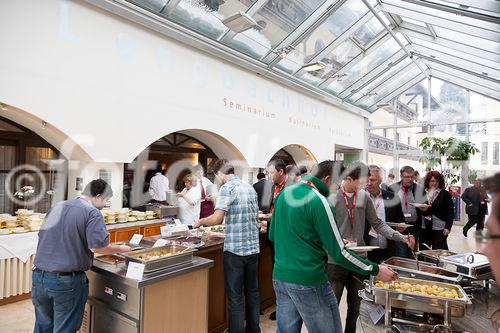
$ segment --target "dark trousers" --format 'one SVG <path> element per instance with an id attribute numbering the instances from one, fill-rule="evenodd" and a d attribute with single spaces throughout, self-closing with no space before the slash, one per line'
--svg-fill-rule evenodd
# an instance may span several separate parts
<path id="1" fill-rule="evenodd" d="M 356 333 L 356 322 L 359 315 L 360 303 L 360 298 L 357 291 L 364 289 L 363 281 L 369 277 L 365 276 L 350 271 L 340 266 L 332 264 L 327 264 L 327 274 L 338 302 L 340 303 L 344 288 L 347 290 L 347 304 L 348 308 L 347 313 L 346 324 L 344 332 L 347 333 Z"/>
<path id="2" fill-rule="evenodd" d="M 81 325 L 84 311 L 84 307 L 87 300 L 89 284 L 85 274 L 81 273 L 73 275 L 60 275 L 52 273 L 48 273 L 35 270 L 32 274 L 32 300 L 35 310 L 35 322 L 34 333 L 73 333 L 79 329 Z"/>
<path id="3" fill-rule="evenodd" d="M 223 257 L 223 264 L 225 291 L 228 299 L 229 319 L 229 333 L 260 333 L 259 323 L 260 303 L 257 272 L 258 266 L 258 254 L 246 256 L 239 256 L 225 250 Z M 245 316 L 246 318 L 246 326 L 245 323 Z"/>
<path id="4" fill-rule="evenodd" d="M 468 213 L 468 221 L 464 227 L 464 231 L 465 233 L 475 225 L 476 225 L 476 231 L 479 231 L 484 229 L 484 225 L 485 215 L 481 214 L 477 215 L 469 215 Z"/>
<path id="5" fill-rule="evenodd" d="M 443 230 L 431 230 L 423 229 L 420 238 L 419 237 L 420 244 L 424 243 L 431 247 L 433 250 L 436 249 L 443 249 L 448 250 L 447 238 L 448 237 L 443 234 Z M 421 250 L 422 249 L 426 248 L 424 246 L 420 246 Z"/>

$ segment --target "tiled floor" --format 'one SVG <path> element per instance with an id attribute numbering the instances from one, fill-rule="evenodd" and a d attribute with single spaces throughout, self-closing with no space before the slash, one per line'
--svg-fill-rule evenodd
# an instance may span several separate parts
<path id="1" fill-rule="evenodd" d="M 23 301 L 3 306 L 0 306 L 0 333 L 25 333 L 33 331 L 34 317 L 34 312 L 31 300 Z M 452 232 L 448 240 L 449 246 L 451 251 L 458 252 L 475 251 L 479 249 L 473 236 L 473 230 L 469 231 L 469 237 L 465 238 L 462 234 L 462 226 L 457 226 L 452 229 Z M 275 322 L 268 319 L 269 313 L 275 309 L 267 309 L 261 317 L 261 325 L 262 333 L 275 333 Z M 346 313 L 346 306 L 345 301 L 343 298 L 340 303 L 340 311 L 343 325 Z M 304 326 L 301 332 L 307 332 Z"/>

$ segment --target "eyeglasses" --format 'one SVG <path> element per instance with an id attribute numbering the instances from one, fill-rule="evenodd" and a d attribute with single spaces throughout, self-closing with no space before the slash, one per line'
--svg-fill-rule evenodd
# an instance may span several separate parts
<path id="1" fill-rule="evenodd" d="M 486 242 L 490 240 L 498 240 L 500 239 L 500 235 L 491 235 L 488 230 L 484 230 L 480 233 L 476 234 L 475 239 L 476 237 L 476 241 L 481 242 Z"/>

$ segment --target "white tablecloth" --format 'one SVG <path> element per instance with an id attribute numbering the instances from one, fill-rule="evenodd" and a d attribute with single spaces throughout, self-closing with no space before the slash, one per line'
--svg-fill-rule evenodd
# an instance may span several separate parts
<path id="1" fill-rule="evenodd" d="M 37 246 L 38 240 L 38 232 L 28 232 L 30 233 L 18 234 L 4 235 L 0 235 L 0 260 L 4 259 L 17 258 L 25 263 L 31 255 L 35 254 Z"/>

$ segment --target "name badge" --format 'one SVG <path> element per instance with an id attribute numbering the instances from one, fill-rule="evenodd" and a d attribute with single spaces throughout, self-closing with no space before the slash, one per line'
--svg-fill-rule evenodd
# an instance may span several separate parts
<path id="1" fill-rule="evenodd" d="M 373 227 L 372 227 L 369 232 L 369 235 L 375 238 L 378 238 L 378 234 Z"/>
<path id="2" fill-rule="evenodd" d="M 127 271 L 126 276 L 126 278 L 129 278 L 137 280 L 142 280 L 144 272 L 145 265 L 140 263 L 133 262 L 129 262 Z"/>
<path id="3" fill-rule="evenodd" d="M 135 245 L 139 245 L 139 244 L 143 237 L 143 235 L 139 234 L 134 234 L 129 242 L 131 244 Z"/>
<path id="4" fill-rule="evenodd" d="M 411 217 L 412 216 L 411 213 L 404 213 L 404 217 L 407 218 Z"/>

